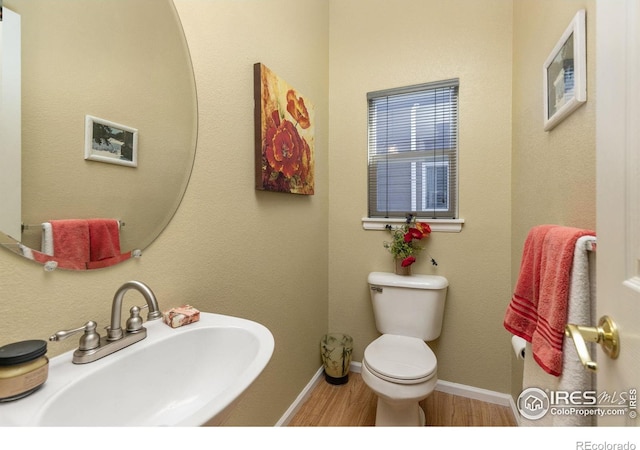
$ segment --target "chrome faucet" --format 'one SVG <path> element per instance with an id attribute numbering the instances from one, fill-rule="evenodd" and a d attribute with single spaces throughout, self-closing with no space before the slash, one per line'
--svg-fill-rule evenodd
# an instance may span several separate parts
<path id="1" fill-rule="evenodd" d="M 138 281 L 130 281 L 123 284 L 115 293 L 112 305 L 111 320 L 111 324 L 108 328 L 107 341 L 115 341 L 123 338 L 123 332 L 121 326 L 121 315 L 122 301 L 126 292 L 131 289 L 135 289 L 142 294 L 146 301 L 149 311 L 147 316 L 147 320 L 153 320 L 160 319 L 162 315 L 159 309 L 157 300 L 154 294 L 146 284 Z M 139 331 L 134 329 L 130 329 L 126 331 L 134 332 Z M 132 310 L 132 315 L 135 313 Z"/>
<path id="2" fill-rule="evenodd" d="M 107 329 L 107 337 L 102 337 L 96 332 L 97 324 L 91 320 L 81 327 L 70 330 L 59 331 L 50 337 L 49 341 L 59 341 L 77 333 L 84 331 L 79 344 L 73 355 L 72 362 L 76 364 L 82 364 L 95 361 L 145 338 L 148 332 L 142 325 L 142 320 L 139 315 L 142 308 L 149 308 L 147 320 L 156 320 L 162 317 L 156 297 L 149 287 L 140 281 L 130 281 L 123 284 L 115 293 L 112 305 L 111 324 Z M 121 330 L 121 312 L 123 297 L 131 289 L 136 290 L 142 294 L 148 304 L 142 307 L 134 306 L 130 309 L 130 316 L 126 323 L 126 331 Z"/>

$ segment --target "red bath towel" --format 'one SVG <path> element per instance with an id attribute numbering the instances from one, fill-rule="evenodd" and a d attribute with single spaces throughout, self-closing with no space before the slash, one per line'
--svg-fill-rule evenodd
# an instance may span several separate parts
<path id="1" fill-rule="evenodd" d="M 532 343 L 533 356 L 537 363 L 548 373 L 558 376 L 562 373 L 562 347 L 567 317 L 570 279 L 575 243 L 580 236 L 595 235 L 594 231 L 568 227 L 549 225 L 542 225 L 531 229 L 525 242 L 519 276 L 512 298 L 505 315 L 504 327 L 513 334 L 519 336 Z"/>

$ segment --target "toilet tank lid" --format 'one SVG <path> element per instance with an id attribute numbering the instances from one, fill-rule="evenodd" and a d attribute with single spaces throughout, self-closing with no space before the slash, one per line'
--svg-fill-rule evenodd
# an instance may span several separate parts
<path id="1" fill-rule="evenodd" d="M 448 285 L 448 281 L 444 276 L 434 275 L 416 274 L 407 276 L 403 275 L 398 275 L 394 273 L 382 272 L 371 272 L 368 277 L 368 283 L 371 285 L 395 287 L 400 287 L 418 289 L 445 289 Z"/>

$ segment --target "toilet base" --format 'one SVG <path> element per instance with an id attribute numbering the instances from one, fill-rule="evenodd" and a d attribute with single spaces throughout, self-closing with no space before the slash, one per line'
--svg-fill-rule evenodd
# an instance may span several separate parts
<path id="1" fill-rule="evenodd" d="M 366 360 L 362 360 L 361 377 L 365 384 L 377 395 L 376 426 L 425 426 L 425 414 L 418 403 L 426 398 L 434 391 L 437 381 L 437 374 L 434 373 L 432 377 L 426 381 L 418 384 L 396 384 L 379 378 L 370 371 Z"/>
<path id="2" fill-rule="evenodd" d="M 425 426 L 426 421 L 424 412 L 418 402 L 391 402 L 387 401 L 381 397 L 378 397 L 376 413 L 376 426 Z"/>

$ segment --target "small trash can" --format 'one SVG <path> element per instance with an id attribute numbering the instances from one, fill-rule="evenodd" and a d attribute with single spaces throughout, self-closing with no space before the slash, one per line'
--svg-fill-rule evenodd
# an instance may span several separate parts
<path id="1" fill-rule="evenodd" d="M 320 346 L 326 381 L 331 384 L 338 385 L 347 383 L 353 347 L 353 340 L 351 336 L 340 333 L 329 333 L 322 337 Z"/>

